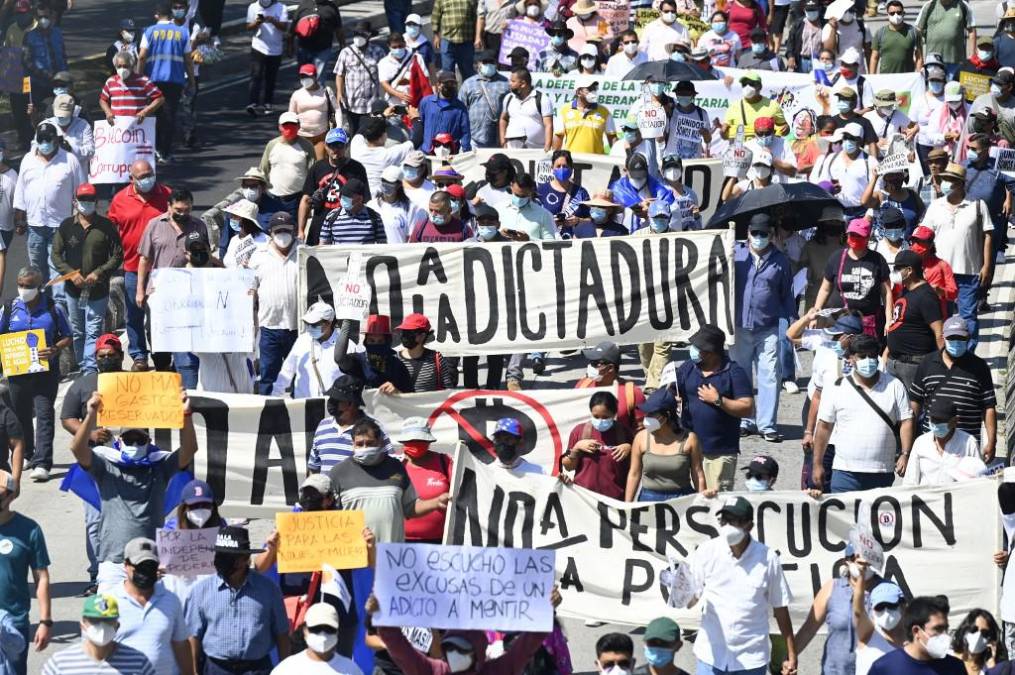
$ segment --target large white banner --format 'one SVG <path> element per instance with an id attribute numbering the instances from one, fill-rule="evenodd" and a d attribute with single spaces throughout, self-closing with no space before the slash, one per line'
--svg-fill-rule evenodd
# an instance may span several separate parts
<path id="1" fill-rule="evenodd" d="M 153 350 L 161 352 L 187 352 L 248 353 L 253 351 L 255 334 L 253 292 L 255 280 L 253 271 L 242 268 L 163 268 L 153 271 L 152 292 L 148 300 L 151 311 L 151 339 Z"/>
<path id="2" fill-rule="evenodd" d="M 194 420 L 200 451 L 195 458 L 196 475 L 209 482 L 228 515 L 269 518 L 296 503 L 299 484 L 306 473 L 306 464 L 314 432 L 326 414 L 325 399 L 289 399 L 251 395 L 190 391 Z M 527 460 L 544 467 L 548 474 L 554 474 L 572 429 L 589 418 L 588 400 L 599 389 L 566 389 L 517 392 L 477 390 L 461 390 L 390 396 L 372 390 L 364 391 L 365 412 L 378 421 L 389 436 L 398 436 L 404 419 L 412 416 L 427 419 L 437 440 L 431 448 L 450 455 L 459 441 L 480 460 L 493 461 L 493 449 L 489 440 L 497 420 L 503 417 L 518 418 L 523 428 L 522 452 Z M 175 432 L 158 429 L 156 443 L 162 447 L 176 447 Z"/>
<path id="3" fill-rule="evenodd" d="M 721 500 L 691 496 L 659 503 L 624 503 L 543 476 L 516 475 L 462 453 L 457 459 L 449 518 L 445 533 L 445 544 L 555 549 L 557 581 L 564 599 L 558 611 L 564 617 L 643 626 L 648 618 L 668 614 L 686 628 L 699 628 L 701 608 L 679 609 L 667 608 L 667 592 L 659 577 L 673 560 L 685 560 L 697 546 L 718 534 L 716 515 Z M 946 487 L 895 488 L 828 495 L 817 501 L 798 491 L 745 494 L 755 508 L 753 536 L 779 553 L 793 597 L 790 609 L 795 629 L 800 627 L 820 586 L 832 577 L 862 505 L 869 506 L 870 526 L 885 552 L 885 577 L 901 586 L 908 596 L 947 594 L 953 616 L 962 617 L 972 608 L 983 607 L 997 614 L 1000 574 L 992 559 L 1000 532 L 995 479 L 979 479 Z"/>
<path id="4" fill-rule="evenodd" d="M 415 244 L 304 247 L 300 249 L 301 304 L 334 298 L 333 285 L 345 277 L 351 252 L 362 252 L 365 274 L 373 292 L 370 313 L 389 315 L 394 327 L 409 313 L 422 312 L 429 318 L 436 334 L 433 347 L 446 355 L 507 354 L 522 351 L 584 348 L 608 339 L 619 344 L 650 342 L 658 339 L 685 340 L 707 322 L 733 335 L 733 272 L 731 268 L 733 232 L 714 230 L 663 235 L 503 243 Z"/>
<path id="5" fill-rule="evenodd" d="M 94 184 L 120 184 L 130 182 L 129 167 L 137 159 L 147 159 L 154 168 L 155 129 L 156 119 L 149 116 L 139 125 L 134 117 L 119 116 L 114 118 L 114 124 L 110 125 L 104 118 L 93 123 L 93 132 L 95 147 L 95 153 L 90 162 L 89 181 Z"/>

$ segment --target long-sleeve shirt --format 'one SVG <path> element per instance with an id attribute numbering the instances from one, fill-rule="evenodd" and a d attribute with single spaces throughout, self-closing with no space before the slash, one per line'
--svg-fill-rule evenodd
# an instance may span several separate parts
<path id="1" fill-rule="evenodd" d="M 794 297 L 792 289 L 792 273 L 790 263 L 786 255 L 771 245 L 762 255 L 757 255 L 744 243 L 738 243 L 734 252 L 736 304 L 736 325 L 748 330 L 770 328 L 778 324 L 780 318 L 788 318 L 794 314 Z"/>
<path id="2" fill-rule="evenodd" d="M 423 139 L 420 148 L 424 153 L 430 154 L 433 150 L 433 139 L 437 134 L 446 132 L 459 141 L 462 152 L 472 150 L 471 131 L 468 110 L 462 101 L 457 98 L 453 99 L 445 99 L 433 94 L 421 99 L 419 110 L 420 118 L 423 125 Z"/>
<path id="3" fill-rule="evenodd" d="M 52 248 L 52 263 L 61 274 L 67 274 L 77 269 L 84 278 L 93 273 L 98 277 L 98 281 L 89 290 L 89 298 L 94 299 L 105 297 L 109 290 L 109 278 L 119 268 L 123 261 L 123 250 L 116 226 L 105 217 L 95 215 L 92 222 L 87 229 L 82 226 L 77 216 L 70 217 L 61 224 L 54 237 Z M 83 291 L 69 281 L 64 287 L 67 293 L 76 298 Z"/>
<path id="4" fill-rule="evenodd" d="M 477 4 L 476 0 L 435 0 L 431 14 L 431 26 L 434 34 L 453 43 L 471 43 L 475 40 L 476 12 Z"/>
<path id="5" fill-rule="evenodd" d="M 487 78 L 477 74 L 464 81 L 459 92 L 459 97 L 467 107 L 471 126 L 472 140 L 480 147 L 498 147 L 498 127 L 502 109 L 502 100 L 510 89 L 508 81 L 503 75 L 497 74 L 492 78 Z"/>
<path id="6" fill-rule="evenodd" d="M 79 117 L 72 117 L 71 121 L 65 128 L 59 125 L 55 116 L 44 121 L 52 124 L 59 129 L 70 146 L 72 152 L 78 159 L 82 166 L 87 166 L 95 151 L 95 147 L 92 126 L 89 122 Z"/>
<path id="7" fill-rule="evenodd" d="M 63 36 L 60 28 L 53 26 L 46 30 L 38 28 L 29 31 L 25 34 L 23 46 L 23 59 L 29 73 L 35 78 L 43 77 L 47 79 L 51 78 L 55 73 L 68 70 Z"/>
<path id="8" fill-rule="evenodd" d="M 343 374 L 333 358 L 334 348 L 340 334 L 336 329 L 325 341 L 318 341 L 305 332 L 299 336 L 283 362 L 272 390 L 275 395 L 282 395 L 292 385 L 292 398 L 300 399 L 325 396 L 327 391 L 338 377 Z M 350 340 L 347 353 L 352 354 L 363 351 L 363 347 Z"/>
<path id="9" fill-rule="evenodd" d="M 534 196 L 526 205 L 520 208 L 513 204 L 509 204 L 500 209 L 500 223 L 502 229 L 518 231 L 526 233 L 530 240 L 549 240 L 558 238 L 551 214 L 539 204 Z"/>

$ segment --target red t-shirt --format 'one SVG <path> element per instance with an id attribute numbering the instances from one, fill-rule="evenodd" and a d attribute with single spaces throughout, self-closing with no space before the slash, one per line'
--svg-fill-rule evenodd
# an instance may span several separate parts
<path id="1" fill-rule="evenodd" d="M 450 491 L 453 472 L 452 460 L 445 454 L 431 452 L 417 464 L 406 459 L 404 465 L 420 500 L 431 499 Z M 405 541 L 440 540 L 443 536 L 446 513 L 438 510 L 421 517 L 408 519 L 405 523 Z"/>
<path id="2" fill-rule="evenodd" d="M 593 428 L 589 422 L 579 424 L 571 431 L 568 442 L 568 450 L 584 438 L 595 440 L 605 446 L 600 452 L 594 453 L 581 452 L 576 455 L 577 466 L 575 473 L 574 483 L 599 494 L 621 500 L 624 498 L 630 463 L 629 457 L 619 462 L 613 459 L 611 451 L 605 449 L 632 442 L 632 435 L 625 425 L 616 422 L 606 433 L 601 433 Z"/>
<path id="3" fill-rule="evenodd" d="M 166 213 L 168 209 L 168 201 L 172 189 L 158 182 L 148 195 L 139 196 L 132 184 L 119 191 L 112 199 L 106 216 L 117 226 L 122 243 L 124 260 L 123 267 L 126 272 L 137 272 L 139 264 L 139 244 L 148 223 L 154 218 Z"/>

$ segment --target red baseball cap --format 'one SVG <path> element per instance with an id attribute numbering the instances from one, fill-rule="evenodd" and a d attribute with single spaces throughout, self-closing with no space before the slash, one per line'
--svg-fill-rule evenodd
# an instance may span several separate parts
<path id="1" fill-rule="evenodd" d="M 14 9 L 16 13 L 26 13 L 31 12 L 32 7 L 30 0 L 17 0 Z"/>
<path id="2" fill-rule="evenodd" d="M 761 131 L 774 131 L 774 119 L 770 117 L 759 117 L 755 119 L 754 125 L 754 129 L 756 132 Z"/>
<path id="3" fill-rule="evenodd" d="M 420 313 L 413 313 L 406 316 L 397 329 L 404 331 L 413 331 L 424 330 L 428 332 L 432 329 L 430 322 L 426 316 Z"/>
<path id="4" fill-rule="evenodd" d="M 869 221 L 864 218 L 857 218 L 850 221 L 847 230 L 847 234 L 856 234 L 862 237 L 869 237 L 871 233 L 871 225 Z"/>
<path id="5" fill-rule="evenodd" d="M 75 193 L 77 197 L 97 197 L 97 193 L 95 188 L 93 184 L 87 183 L 81 183 L 78 187 Z"/>
<path id="6" fill-rule="evenodd" d="M 441 132 L 443 133 L 436 134 L 433 140 L 433 144 L 444 144 L 449 145 L 453 144 L 454 140 L 453 135 L 447 132 Z"/>
<path id="7" fill-rule="evenodd" d="M 460 199 L 465 199 L 466 194 L 464 188 L 461 184 L 455 183 L 456 184 L 449 185 L 446 189 L 446 191 L 452 198 L 462 200 Z"/>
<path id="8" fill-rule="evenodd" d="M 95 348 L 96 352 L 103 349 L 112 349 L 122 354 L 123 350 L 122 343 L 117 335 L 110 333 L 101 335 L 96 341 Z"/>
<path id="9" fill-rule="evenodd" d="M 368 315 L 364 331 L 364 335 L 391 335 L 390 318 L 386 315 L 375 315 Z"/>
<path id="10" fill-rule="evenodd" d="M 911 240 L 917 240 L 929 242 L 933 242 L 935 237 L 934 231 L 930 228 L 920 224 L 913 232 L 910 237 Z"/>
<path id="11" fill-rule="evenodd" d="M 299 75 L 306 75 L 312 77 L 316 77 L 317 73 L 315 65 L 312 63 L 307 63 L 300 66 L 298 71 Z"/>

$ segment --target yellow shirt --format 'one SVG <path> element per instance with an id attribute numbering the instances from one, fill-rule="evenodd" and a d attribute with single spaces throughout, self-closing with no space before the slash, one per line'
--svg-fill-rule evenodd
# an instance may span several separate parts
<path id="1" fill-rule="evenodd" d="M 789 130 L 781 107 L 773 100 L 762 96 L 757 102 L 751 103 L 743 99 L 731 101 L 724 120 L 729 126 L 724 138 L 731 140 L 736 137 L 737 127 L 743 123 L 745 127 L 745 140 L 754 139 L 754 120 L 760 117 L 770 117 L 774 119 L 776 135 L 786 136 Z M 745 113 L 747 120 L 742 119 Z"/>
<path id="2" fill-rule="evenodd" d="M 555 132 L 564 136 L 562 147 L 573 153 L 582 153 L 605 154 L 604 134 L 614 134 L 613 122 L 609 112 L 604 106 L 600 105 L 591 110 L 584 110 L 577 108 L 573 102 L 561 109 L 558 121 L 559 127 Z"/>

